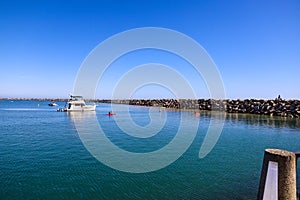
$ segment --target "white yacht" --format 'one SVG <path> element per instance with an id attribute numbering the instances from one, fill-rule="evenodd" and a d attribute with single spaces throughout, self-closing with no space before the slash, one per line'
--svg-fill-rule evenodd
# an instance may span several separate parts
<path id="1" fill-rule="evenodd" d="M 70 97 L 69 101 L 68 101 L 66 106 L 64 107 L 64 111 L 95 111 L 96 105 L 97 104 L 90 105 L 86 105 L 85 101 L 84 101 L 82 96 L 76 96 L 70 95 Z"/>

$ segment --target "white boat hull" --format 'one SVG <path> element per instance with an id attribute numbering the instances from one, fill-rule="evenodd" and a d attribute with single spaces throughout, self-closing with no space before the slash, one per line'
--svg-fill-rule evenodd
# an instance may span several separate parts
<path id="1" fill-rule="evenodd" d="M 65 110 L 69 112 L 76 111 L 82 111 L 80 112 L 85 111 L 95 111 L 96 107 L 96 105 L 84 105 L 86 106 L 79 107 L 78 105 L 78 107 L 72 106 L 70 109 L 68 108 Z"/>

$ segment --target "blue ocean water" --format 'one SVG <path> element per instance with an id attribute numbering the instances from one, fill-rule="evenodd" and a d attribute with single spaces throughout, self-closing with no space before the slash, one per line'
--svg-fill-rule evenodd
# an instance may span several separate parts
<path id="1" fill-rule="evenodd" d="M 134 106 L 130 106 L 129 111 L 130 117 L 138 126 L 147 127 L 151 121 L 150 111 L 157 114 L 153 115 L 162 120 L 166 119 L 164 126 L 155 135 L 145 138 L 134 137 L 125 133 L 118 125 L 115 117 L 110 117 L 105 114 L 112 109 L 109 104 L 98 104 L 95 115 L 107 137 L 110 141 L 126 151 L 138 153 L 148 153 L 164 147 L 174 138 L 181 119 L 188 123 L 184 129 L 187 133 L 197 122 L 197 133 L 191 145 L 181 157 L 168 166 L 159 170 L 147 173 L 129 173 L 116 170 L 100 162 L 86 149 L 76 128 L 73 115 L 62 112 L 56 112 L 57 108 L 47 106 L 49 102 L 39 101 L 0 101 L 0 199 L 256 199 L 265 148 L 278 148 L 293 151 L 300 150 L 300 120 L 253 115 L 227 114 L 222 134 L 212 151 L 204 159 L 199 159 L 198 154 L 210 121 L 212 117 L 210 113 L 201 113 L 200 118 L 195 118 L 191 112 L 183 112 Z M 118 105 L 115 111 L 121 124 L 129 123 L 128 118 L 124 110 L 125 105 Z M 117 156 L 112 151 L 110 155 L 113 159 Z M 62 108 L 65 103 L 58 103 Z M 127 162 L 126 158 L 119 163 Z"/>

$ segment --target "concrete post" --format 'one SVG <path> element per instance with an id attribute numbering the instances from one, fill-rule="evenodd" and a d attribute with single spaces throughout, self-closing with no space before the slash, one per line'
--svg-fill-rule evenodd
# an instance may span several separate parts
<path id="1" fill-rule="evenodd" d="M 263 164 L 258 195 L 258 200 L 276 199 L 281 200 L 296 200 L 296 158 L 295 153 L 283 150 L 275 149 L 266 149 L 265 152 Z"/>

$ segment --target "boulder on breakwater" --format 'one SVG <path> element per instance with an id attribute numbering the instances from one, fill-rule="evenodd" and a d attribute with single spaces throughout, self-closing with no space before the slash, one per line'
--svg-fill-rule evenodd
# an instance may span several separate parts
<path id="1" fill-rule="evenodd" d="M 288 117 L 292 117 L 299 118 L 300 116 L 300 101 L 298 100 L 282 100 L 278 99 L 274 100 L 261 100 L 251 99 L 248 99 L 244 100 L 228 100 L 228 105 L 227 112 L 235 113 L 233 112 L 241 113 L 245 113 L 258 114 L 274 116 Z"/>

